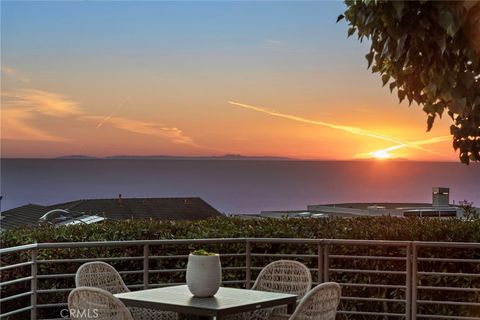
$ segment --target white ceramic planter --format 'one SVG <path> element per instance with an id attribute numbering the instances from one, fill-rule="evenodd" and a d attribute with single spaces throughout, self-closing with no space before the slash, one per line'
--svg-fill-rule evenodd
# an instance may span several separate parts
<path id="1" fill-rule="evenodd" d="M 195 297 L 211 297 L 217 292 L 220 286 L 222 276 L 221 273 L 221 267 L 220 258 L 218 254 L 211 256 L 194 255 L 190 254 L 188 260 L 186 275 L 186 280 L 188 288 Z"/>

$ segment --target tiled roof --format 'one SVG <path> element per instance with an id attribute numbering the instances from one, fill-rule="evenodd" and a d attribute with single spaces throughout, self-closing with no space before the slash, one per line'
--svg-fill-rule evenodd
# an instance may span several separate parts
<path id="1" fill-rule="evenodd" d="M 32 204 L 12 209 L 2 212 L 1 229 L 8 229 L 16 226 L 29 225 L 36 225 L 39 218 L 47 212 L 54 209 L 63 209 L 74 212 L 103 216 L 111 220 L 136 219 L 179 220 L 197 220 L 206 219 L 211 217 L 224 216 L 202 199 L 198 197 L 189 197 L 187 198 L 133 198 L 101 199 L 86 199 L 46 206 L 32 205 Z"/>
<path id="2" fill-rule="evenodd" d="M 37 225 L 39 218 L 49 211 L 47 207 L 39 205 L 32 204 L 28 204 L 23 206 L 1 212 L 0 229 L 7 229 L 19 226 Z"/>

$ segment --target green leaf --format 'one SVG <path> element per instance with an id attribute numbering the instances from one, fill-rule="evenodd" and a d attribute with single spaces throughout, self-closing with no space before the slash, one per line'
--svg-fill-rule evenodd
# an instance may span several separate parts
<path id="1" fill-rule="evenodd" d="M 366 58 L 368 62 L 368 66 L 367 69 L 370 68 L 371 65 L 373 60 L 374 54 L 374 52 L 372 51 L 364 56 L 366 57 Z"/>
<path id="2" fill-rule="evenodd" d="M 454 17 L 453 13 L 449 10 L 448 9 L 444 9 L 439 12 L 438 21 L 439 25 L 446 31 L 448 35 L 452 37 L 455 36 L 455 35 L 458 30 L 460 26 L 459 24 Z"/>
<path id="3" fill-rule="evenodd" d="M 437 38 L 437 43 L 439 47 L 441 55 L 443 55 L 445 51 L 446 47 L 446 36 L 444 33 Z"/>
<path id="4" fill-rule="evenodd" d="M 393 88 L 394 89 L 396 85 L 396 81 L 394 81 L 390 83 L 389 87 L 391 92 L 393 92 Z"/>
<path id="5" fill-rule="evenodd" d="M 397 18 L 400 19 L 401 19 L 403 15 L 404 3 L 403 1 L 391 1 L 392 4 L 395 10 Z"/>
<path id="6" fill-rule="evenodd" d="M 341 20 L 345 18 L 346 17 L 342 14 L 340 14 L 337 18 L 336 23 L 337 23 Z"/>
<path id="7" fill-rule="evenodd" d="M 389 80 L 390 78 L 390 75 L 388 74 L 383 74 L 382 77 L 382 82 L 384 87 Z"/>
<path id="8" fill-rule="evenodd" d="M 427 132 L 431 130 L 433 126 L 435 118 L 435 115 L 429 115 L 427 119 Z"/>
<path id="9" fill-rule="evenodd" d="M 355 27 L 350 27 L 348 30 L 348 34 L 347 32 L 348 37 L 349 37 L 354 34 L 356 30 Z"/>
<path id="10" fill-rule="evenodd" d="M 403 90 L 399 89 L 397 93 L 400 103 L 405 99 L 406 92 Z"/>

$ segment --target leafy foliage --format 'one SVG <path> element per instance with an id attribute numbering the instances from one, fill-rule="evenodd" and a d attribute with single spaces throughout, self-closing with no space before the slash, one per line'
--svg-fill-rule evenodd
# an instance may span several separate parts
<path id="1" fill-rule="evenodd" d="M 464 218 L 468 220 L 471 220 L 480 219 L 480 209 L 478 209 L 473 206 L 473 202 L 470 202 L 466 200 L 459 202 L 459 206 L 463 209 L 464 213 Z"/>
<path id="2" fill-rule="evenodd" d="M 209 252 L 204 249 L 198 249 L 200 250 L 196 250 L 190 253 L 193 255 L 206 256 L 214 256 L 218 254 L 216 253 Z"/>
<path id="3" fill-rule="evenodd" d="M 372 71 L 380 74 L 384 86 L 389 84 L 390 91 L 396 90 L 400 103 L 406 98 L 410 105 L 413 101 L 422 106 L 427 115 L 427 132 L 432 128 L 435 119 L 446 111 L 453 121 L 451 128 L 454 150 L 458 149 L 461 162 L 480 161 L 480 2 L 470 1 L 360 1 L 346 0 L 347 9 L 336 21 L 344 19 L 349 23 L 348 37 L 356 33 L 361 42 L 364 38 L 371 40 L 370 52 L 365 56 Z"/>

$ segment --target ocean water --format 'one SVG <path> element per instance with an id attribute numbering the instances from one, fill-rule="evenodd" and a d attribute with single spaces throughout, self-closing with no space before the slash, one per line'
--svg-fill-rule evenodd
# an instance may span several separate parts
<path id="1" fill-rule="evenodd" d="M 311 204 L 350 202 L 431 202 L 431 188 L 435 186 L 450 187 L 450 200 L 460 201 L 464 200 L 473 201 L 476 206 L 480 206 L 480 165 L 465 166 L 459 163 L 392 161 L 293 161 L 159 160 L 47 159 L 1 159 L 1 209 L 4 210 L 30 203 L 46 205 L 88 198 L 116 198 L 120 194 L 124 197 L 172 197 L 199 196 L 223 213 L 257 213 L 263 210 L 304 209 Z"/>

